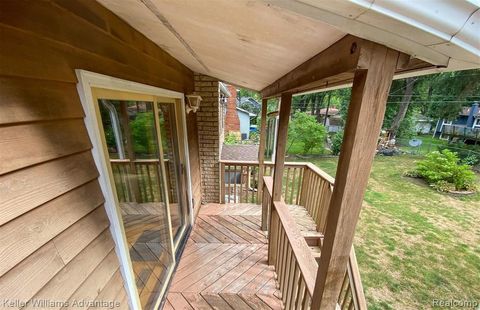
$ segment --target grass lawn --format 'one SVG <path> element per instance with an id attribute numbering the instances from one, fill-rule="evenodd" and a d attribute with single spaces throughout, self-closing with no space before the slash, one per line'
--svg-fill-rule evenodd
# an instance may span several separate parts
<path id="1" fill-rule="evenodd" d="M 455 197 L 434 191 L 419 180 L 403 177 L 403 172 L 412 169 L 419 157 L 406 156 L 379 157 L 375 159 L 355 237 L 355 247 L 368 304 L 370 309 L 431 309 L 433 299 L 476 300 L 480 302 L 480 193 L 472 196 Z M 324 158 L 322 159 L 308 159 L 331 175 L 335 174 L 337 158 Z"/>

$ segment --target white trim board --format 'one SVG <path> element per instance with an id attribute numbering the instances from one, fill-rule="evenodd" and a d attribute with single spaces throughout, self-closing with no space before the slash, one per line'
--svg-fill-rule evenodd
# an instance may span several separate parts
<path id="1" fill-rule="evenodd" d="M 190 224 L 193 224 L 192 193 L 190 171 L 190 166 L 188 154 L 188 140 L 186 136 L 186 124 L 184 94 L 179 92 L 164 89 L 108 76 L 84 70 L 76 70 L 76 73 L 78 81 L 77 88 L 85 115 L 84 122 L 93 147 L 91 151 L 93 157 L 99 174 L 98 180 L 105 199 L 105 209 L 110 222 L 110 230 L 115 243 L 115 247 L 120 263 L 120 269 L 125 282 L 130 306 L 133 310 L 142 309 L 128 252 L 128 246 L 121 221 L 121 217 L 117 208 L 115 194 L 109 181 L 109 175 L 107 159 L 104 149 L 99 125 L 99 120 L 97 116 L 92 88 L 102 88 L 126 92 L 178 99 L 181 103 L 179 110 L 182 114 L 182 118 L 184 134 L 184 142 L 185 162 L 187 173 L 187 206 L 190 216 Z M 158 307 L 161 299 L 159 299 L 156 306 Z M 173 258 L 175 261 L 175 254 Z"/>

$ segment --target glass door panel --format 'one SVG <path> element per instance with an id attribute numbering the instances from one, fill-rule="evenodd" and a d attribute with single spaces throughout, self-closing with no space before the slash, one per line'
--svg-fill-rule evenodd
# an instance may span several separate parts
<path id="1" fill-rule="evenodd" d="M 177 124 L 174 104 L 170 103 L 159 102 L 158 105 L 159 124 L 160 128 L 165 167 L 168 193 L 169 205 L 170 209 L 172 228 L 172 232 L 175 239 L 175 245 L 182 238 L 184 230 L 186 226 L 186 205 L 185 188 L 183 182 L 183 165 L 181 164 L 176 125 Z"/>
<path id="2" fill-rule="evenodd" d="M 106 145 L 114 183 L 129 251 L 140 299 L 143 309 L 152 309 L 164 290 L 174 265 L 173 244 L 169 211 L 168 196 L 172 195 L 169 186 L 165 181 L 169 172 L 163 166 L 162 150 L 159 142 L 162 137 L 158 137 L 156 123 L 158 119 L 155 114 L 155 101 L 152 96 L 152 101 L 138 101 L 103 99 L 99 97 L 98 102 Z"/>

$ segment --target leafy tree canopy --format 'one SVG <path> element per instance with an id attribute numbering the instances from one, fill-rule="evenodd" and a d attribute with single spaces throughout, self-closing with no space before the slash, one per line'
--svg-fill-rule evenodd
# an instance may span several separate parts
<path id="1" fill-rule="evenodd" d="M 324 126 L 318 123 L 315 117 L 304 112 L 296 112 L 292 117 L 288 130 L 288 138 L 291 146 L 295 141 L 297 141 L 303 144 L 303 148 L 304 154 L 308 153 L 313 149 L 317 147 L 323 147 L 325 136 L 326 138 L 326 130 Z"/>

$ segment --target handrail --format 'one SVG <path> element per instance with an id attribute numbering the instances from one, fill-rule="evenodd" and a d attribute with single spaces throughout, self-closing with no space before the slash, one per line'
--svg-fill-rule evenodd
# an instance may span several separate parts
<path id="1" fill-rule="evenodd" d="M 262 206 L 262 223 L 269 221 L 269 263 L 274 266 L 278 275 L 277 279 L 282 293 L 282 299 L 286 309 L 308 309 L 313 294 L 318 266 L 304 238 L 300 232 L 284 201 L 271 202 L 272 198 L 273 178 L 264 176 L 264 194 Z M 301 193 L 301 201 L 306 203 L 305 207 L 309 213 L 317 222 L 317 231 L 324 232 L 330 199 L 333 192 L 334 179 L 314 165 L 307 163 L 304 168 Z M 367 308 L 356 257 L 352 246 L 344 279 L 338 299 L 338 309 L 345 309 L 366 310 Z M 319 226 L 317 219 L 322 221 Z M 305 290 L 302 296 L 301 290 Z"/>
<path id="2" fill-rule="evenodd" d="M 318 267 L 316 262 L 306 242 L 296 224 L 294 219 L 289 212 L 286 204 L 282 201 L 271 202 L 272 194 L 273 181 L 272 177 L 264 177 L 264 185 L 263 190 L 265 198 L 263 202 L 264 207 L 267 203 L 270 208 L 269 251 L 269 264 L 274 266 L 277 274 L 277 281 L 282 295 L 281 297 L 286 309 L 309 309 L 312 296 L 315 284 L 315 279 Z"/>
<path id="3" fill-rule="evenodd" d="M 365 300 L 364 292 L 357 261 L 355 251 L 353 245 L 349 257 L 349 262 L 347 267 L 347 271 L 350 279 L 351 292 L 352 296 L 352 301 L 354 305 L 354 309 L 358 309 L 365 310 L 367 309 L 366 298 Z"/>

